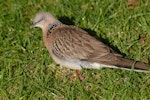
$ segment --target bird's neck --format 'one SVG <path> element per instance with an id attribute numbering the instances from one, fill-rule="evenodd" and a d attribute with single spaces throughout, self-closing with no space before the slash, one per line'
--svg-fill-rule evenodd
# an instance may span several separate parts
<path id="1" fill-rule="evenodd" d="M 52 33 L 52 32 L 55 28 L 61 24 L 61 22 L 57 20 L 52 24 L 49 24 L 47 30 L 47 35 L 46 33 L 47 36 Z"/>

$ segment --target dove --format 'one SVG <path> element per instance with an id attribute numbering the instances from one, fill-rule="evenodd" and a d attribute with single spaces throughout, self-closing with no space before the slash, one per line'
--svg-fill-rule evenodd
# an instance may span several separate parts
<path id="1" fill-rule="evenodd" d="M 61 22 L 54 17 L 51 13 L 47 12 L 40 12 L 35 15 L 35 16 L 33 20 L 33 24 L 30 28 L 38 27 L 42 29 L 42 33 L 44 43 L 52 58 L 55 62 L 65 67 L 72 69 L 78 70 L 78 74 L 83 68 L 88 69 L 92 69 L 111 68 L 117 68 L 129 70 L 133 69 L 132 70 L 140 72 L 147 72 L 150 66 L 145 64 L 141 62 L 136 61 L 124 58 L 121 54 L 117 53 L 111 48 L 106 45 L 102 42 L 91 36 L 89 33 L 82 29 L 76 26 L 70 25 L 66 25 Z"/>

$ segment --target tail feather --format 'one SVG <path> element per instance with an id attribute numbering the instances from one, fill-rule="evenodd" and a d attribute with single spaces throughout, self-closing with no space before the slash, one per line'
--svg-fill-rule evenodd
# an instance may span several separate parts
<path id="1" fill-rule="evenodd" d="M 148 71 L 148 70 L 150 67 L 150 65 L 147 65 L 141 62 L 139 62 L 127 59 L 123 58 L 119 58 L 119 60 L 117 64 L 118 65 L 114 65 L 124 69 L 132 69 L 132 67 L 135 71 L 144 72 Z"/>

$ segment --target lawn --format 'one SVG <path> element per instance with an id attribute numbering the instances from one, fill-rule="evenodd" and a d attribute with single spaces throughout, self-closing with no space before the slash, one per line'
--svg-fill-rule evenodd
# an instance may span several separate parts
<path id="1" fill-rule="evenodd" d="M 133 0 L 71 0 L 73 1 L 67 0 L 8 0 L 4 1 L 0 0 L 0 5 L 0 73 L 0 100 L 70 100 L 150 100 L 150 73 L 143 73 L 139 72 L 129 71 L 118 69 L 107 69 L 95 70 L 93 69 L 89 70 L 83 69 L 82 74 L 85 78 L 81 82 L 78 78 L 75 70 L 71 70 L 58 65 L 52 59 L 47 50 L 43 44 L 41 29 L 38 28 L 34 29 L 30 29 L 30 25 L 32 24 L 32 19 L 34 18 L 35 14 L 41 11 L 46 11 L 50 12 L 60 20 L 64 23 L 68 24 L 75 25 L 87 31 L 92 35 L 120 53 L 126 58 L 133 59 L 133 60 L 148 63 L 150 62 L 150 0 L 139 0 L 136 2 L 128 2 Z"/>

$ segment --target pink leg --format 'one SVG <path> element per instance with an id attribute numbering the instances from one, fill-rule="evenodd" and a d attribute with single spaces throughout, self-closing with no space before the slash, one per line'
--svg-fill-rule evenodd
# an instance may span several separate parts
<path id="1" fill-rule="evenodd" d="M 81 71 L 79 70 L 77 70 L 77 74 L 79 78 L 81 75 Z"/>
<path id="2" fill-rule="evenodd" d="M 85 78 L 81 75 L 81 71 L 79 70 L 77 70 L 77 75 L 81 82 L 83 79 Z"/>

